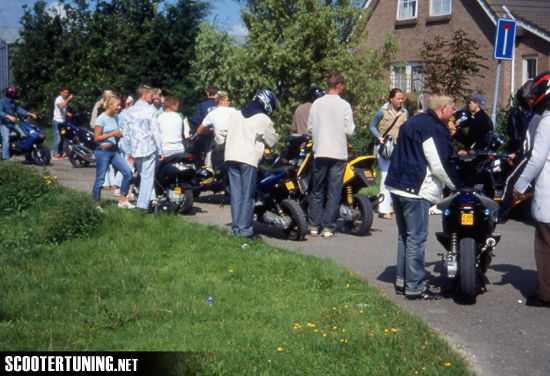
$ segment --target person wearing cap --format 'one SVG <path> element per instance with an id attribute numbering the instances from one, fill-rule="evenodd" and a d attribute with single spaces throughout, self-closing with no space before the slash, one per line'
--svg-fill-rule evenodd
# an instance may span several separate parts
<path id="1" fill-rule="evenodd" d="M 485 141 L 487 134 L 494 130 L 493 123 L 489 116 L 485 111 L 488 109 L 485 97 L 479 94 L 473 96 L 468 106 L 472 114 L 473 119 L 466 135 L 463 134 L 457 131 L 453 136 L 454 139 L 463 144 L 465 148 L 480 150 L 484 149 L 488 145 Z"/>

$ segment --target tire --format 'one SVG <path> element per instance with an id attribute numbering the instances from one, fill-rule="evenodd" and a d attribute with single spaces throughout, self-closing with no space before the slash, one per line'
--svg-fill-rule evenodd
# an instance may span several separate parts
<path id="1" fill-rule="evenodd" d="M 372 227 L 373 219 L 373 209 L 372 204 L 368 198 L 364 196 L 356 193 L 353 197 L 353 208 L 359 210 L 360 217 L 353 221 L 351 226 L 350 231 L 353 235 L 362 236 L 366 235 Z"/>
<path id="2" fill-rule="evenodd" d="M 50 149 L 46 146 L 42 144 L 40 144 L 35 147 L 32 152 L 32 156 L 34 161 L 37 165 L 47 165 L 50 163 L 51 157 Z"/>
<path id="3" fill-rule="evenodd" d="M 67 150 L 64 149 L 67 156 L 72 165 L 76 168 L 84 168 L 88 166 L 89 166 L 90 162 L 83 159 L 76 155 L 76 153 L 69 150 L 69 152 L 67 155 Z M 68 142 L 65 144 L 68 145 Z"/>
<path id="4" fill-rule="evenodd" d="M 462 297 L 467 304 L 474 304 L 476 301 L 476 282 L 477 278 L 476 255 L 477 245 L 474 239 L 470 238 L 465 238 L 460 241 L 459 246 L 458 264 L 459 270 L 459 283 Z"/>
<path id="5" fill-rule="evenodd" d="M 194 201 L 194 195 L 192 190 L 190 189 L 184 189 L 183 192 L 184 196 L 184 200 L 178 206 L 175 211 L 176 214 L 185 214 L 189 212 L 192 209 Z"/>
<path id="6" fill-rule="evenodd" d="M 291 240 L 299 241 L 303 239 L 307 233 L 308 229 L 307 221 L 304 213 L 301 207 L 295 200 L 285 199 L 281 204 L 282 209 L 285 214 L 289 215 L 291 219 L 291 223 L 288 229 L 283 230 L 288 239 Z"/>
<path id="7" fill-rule="evenodd" d="M 63 147 L 64 154 L 68 157 L 71 152 L 69 144 L 69 140 L 65 140 Z"/>

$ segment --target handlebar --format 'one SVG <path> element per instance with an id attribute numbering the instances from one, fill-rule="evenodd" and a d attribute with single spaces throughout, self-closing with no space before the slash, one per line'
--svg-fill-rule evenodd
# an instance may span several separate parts
<path id="1" fill-rule="evenodd" d="M 455 153 L 452 157 L 453 159 L 466 160 L 471 160 L 481 156 L 485 156 L 490 159 L 499 158 L 511 158 L 512 156 L 511 154 L 499 153 L 483 150 L 477 150 L 471 149 L 473 150 L 460 150 Z"/>

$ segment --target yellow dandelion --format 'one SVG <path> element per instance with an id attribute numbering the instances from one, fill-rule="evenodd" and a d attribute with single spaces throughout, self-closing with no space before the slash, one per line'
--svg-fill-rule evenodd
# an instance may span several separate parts
<path id="1" fill-rule="evenodd" d="M 451 363 L 445 363 L 445 366 L 449 366 L 447 367 L 451 366 Z"/>
<path id="2" fill-rule="evenodd" d="M 269 362 L 271 362 L 270 358 L 268 361 Z"/>
<path id="3" fill-rule="evenodd" d="M 363 311 L 360 311 L 360 314 L 363 314 Z"/>
<path id="4" fill-rule="evenodd" d="M 54 179 L 57 179 L 57 176 L 54 176 Z"/>
<path id="5" fill-rule="evenodd" d="M 44 179 L 49 179 L 51 177 L 49 176 L 45 176 Z"/>
<path id="6" fill-rule="evenodd" d="M 349 284 L 347 284 L 348 289 L 349 288 Z"/>
<path id="7" fill-rule="evenodd" d="M 280 347 L 276 350 L 280 352 L 282 351 L 282 348 Z"/>
<path id="8" fill-rule="evenodd" d="M 422 346 L 422 349 L 425 349 L 425 346 Z"/>
<path id="9" fill-rule="evenodd" d="M 229 270 L 230 273 L 233 273 L 233 270 Z"/>
<path id="10" fill-rule="evenodd" d="M 353 273 L 349 274 L 352 276 L 353 276 Z"/>
<path id="11" fill-rule="evenodd" d="M 317 332 L 319 330 L 315 329 L 314 332 Z"/>
<path id="12" fill-rule="evenodd" d="M 47 184 L 51 184 L 51 180 L 48 180 Z"/>
<path id="13" fill-rule="evenodd" d="M 415 371 L 415 374 L 418 374 L 418 371 Z"/>
<path id="14" fill-rule="evenodd" d="M 384 333 L 385 336 L 389 335 L 387 334 L 389 333 Z"/>
<path id="15" fill-rule="evenodd" d="M 390 330 L 386 329 L 383 331 L 387 332 Z"/>
<path id="16" fill-rule="evenodd" d="M 345 305 L 345 309 L 346 308 L 349 306 Z"/>
<path id="17" fill-rule="evenodd" d="M 313 328 L 316 326 L 313 324 L 309 325 Z"/>
<path id="18" fill-rule="evenodd" d="M 397 332 L 397 329 L 392 328 L 392 330 L 391 328 L 392 332 Z"/>
<path id="19" fill-rule="evenodd" d="M 345 339 L 344 342 L 347 343 L 347 339 Z"/>
<path id="20" fill-rule="evenodd" d="M 21 251 L 22 250 L 25 248 L 21 247 Z"/>
<path id="21" fill-rule="evenodd" d="M 347 330 L 343 329 L 342 332 L 345 332 Z"/>
<path id="22" fill-rule="evenodd" d="M 335 326 L 334 325 L 333 330 L 336 330 L 337 328 L 337 326 Z"/>
<path id="23" fill-rule="evenodd" d="M 326 337 L 326 333 L 325 334 L 324 332 L 323 337 Z"/>
<path id="24" fill-rule="evenodd" d="M 344 342 L 344 339 L 341 339 L 341 342 Z"/>
<path id="25" fill-rule="evenodd" d="M 370 336 L 373 336 L 373 333 L 371 333 Z"/>
<path id="26" fill-rule="evenodd" d="M 422 366 L 422 370 L 425 370 L 427 368 L 423 367 Z"/>

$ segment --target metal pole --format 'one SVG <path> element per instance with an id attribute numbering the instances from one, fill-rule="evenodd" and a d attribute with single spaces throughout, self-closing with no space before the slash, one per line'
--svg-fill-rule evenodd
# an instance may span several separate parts
<path id="1" fill-rule="evenodd" d="M 496 126 L 496 122 L 497 114 L 496 116 L 497 106 L 498 96 L 501 65 L 501 60 L 498 60 L 497 71 L 496 81 L 495 88 L 493 106 L 492 112 L 491 119 L 493 123 L 493 127 L 495 130 Z"/>

